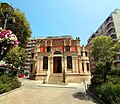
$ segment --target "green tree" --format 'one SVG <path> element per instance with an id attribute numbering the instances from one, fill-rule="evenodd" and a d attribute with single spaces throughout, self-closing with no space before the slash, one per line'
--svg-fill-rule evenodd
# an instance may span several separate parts
<path id="1" fill-rule="evenodd" d="M 19 42 L 19 46 L 25 48 L 27 44 L 27 42 L 28 42 L 30 37 L 32 33 L 29 22 L 27 20 L 24 13 L 19 10 L 20 9 L 15 9 L 14 13 L 8 18 L 8 20 L 6 28 L 7 30 L 11 30 L 17 37 Z M 3 27 L 4 23 L 5 17 L 2 12 L 1 10 L 0 13 L 0 27 Z M 13 24 L 12 20 L 14 17 L 15 22 Z"/>
<path id="2" fill-rule="evenodd" d="M 91 43 L 92 55 L 94 58 L 96 68 L 94 72 L 94 74 L 97 74 L 96 70 L 97 72 L 99 69 L 99 73 L 100 71 L 103 77 L 105 83 L 106 81 L 106 76 L 107 72 L 111 70 L 112 63 L 114 59 L 115 54 L 116 56 L 116 51 L 119 50 L 120 50 L 120 45 L 117 41 L 113 41 L 111 37 L 105 36 L 97 36 L 99 37 L 94 37 L 96 38 L 92 39 Z"/>
<path id="3" fill-rule="evenodd" d="M 24 63 L 25 55 L 26 57 L 25 50 L 25 49 L 18 46 L 14 48 L 7 54 L 7 55 L 4 59 L 7 64 L 11 64 L 12 65 L 11 69 L 14 68 L 18 69 L 16 68 L 20 67 L 22 67 L 20 66 Z"/>

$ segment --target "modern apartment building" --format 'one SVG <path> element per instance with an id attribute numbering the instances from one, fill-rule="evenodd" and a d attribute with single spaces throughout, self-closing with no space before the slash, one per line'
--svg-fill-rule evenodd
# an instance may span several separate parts
<path id="1" fill-rule="evenodd" d="M 93 38 L 97 36 L 103 35 L 106 36 L 110 36 L 113 40 L 120 39 L 120 9 L 117 9 L 111 13 L 103 23 L 97 30 L 97 31 L 92 34 L 88 40 L 88 45 L 91 40 Z M 114 64 L 119 67 L 120 67 L 120 52 L 117 52 L 117 55 L 114 61 Z M 94 60 L 91 56 L 90 61 L 90 63 L 91 71 L 94 67 Z"/>
<path id="2" fill-rule="evenodd" d="M 51 36 L 53 37 L 39 38 L 34 40 L 36 45 L 34 47 L 33 46 L 31 51 L 30 70 L 30 78 L 35 77 L 36 80 L 41 80 L 45 83 L 56 83 L 61 82 L 59 83 L 74 82 L 79 82 L 79 83 L 84 80 L 89 81 L 91 76 L 90 75 L 90 71 L 88 49 L 84 46 L 80 46 L 80 39 L 78 36 L 75 40 L 71 37 L 73 36 Z M 33 44 L 33 39 L 32 42 Z"/>
<path id="3" fill-rule="evenodd" d="M 23 67 L 24 70 L 29 70 L 30 71 L 31 60 L 32 56 L 32 51 L 31 53 L 32 48 L 34 48 L 36 44 L 36 39 L 31 39 L 28 43 L 27 47 L 26 48 L 26 56 L 25 61 L 22 67 Z"/>
<path id="4" fill-rule="evenodd" d="M 111 39 L 116 39 L 120 38 L 120 9 L 116 9 L 115 11 L 111 13 L 108 17 L 98 29 L 97 31 L 92 34 L 88 40 L 88 44 L 89 43 L 91 39 L 95 37 L 101 35 L 110 36 L 113 38 Z"/>

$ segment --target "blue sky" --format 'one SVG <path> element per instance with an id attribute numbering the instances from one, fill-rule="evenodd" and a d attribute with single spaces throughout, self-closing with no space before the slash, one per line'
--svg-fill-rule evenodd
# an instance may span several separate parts
<path id="1" fill-rule="evenodd" d="M 98 28 L 110 14 L 112 12 L 117 8 L 118 9 L 120 9 L 120 0 L 1 0 L 1 2 L 6 2 L 12 5 L 13 7 L 18 8 L 23 12 L 25 13 L 27 19 L 31 25 L 32 33 L 32 37 L 38 37 L 55 36 L 68 35 L 72 35 L 74 39 L 79 36 L 81 39 L 81 44 L 87 44 L 87 41 L 91 34 L 97 30 Z"/>

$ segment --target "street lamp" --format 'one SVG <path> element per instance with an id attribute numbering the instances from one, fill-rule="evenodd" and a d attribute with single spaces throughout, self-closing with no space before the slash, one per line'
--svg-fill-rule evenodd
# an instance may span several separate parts
<path id="1" fill-rule="evenodd" d="M 7 3 L 1 3 L 1 10 L 5 18 L 4 25 L 3 29 L 5 30 L 6 26 L 9 16 L 13 14 L 14 10 L 12 6 Z"/>

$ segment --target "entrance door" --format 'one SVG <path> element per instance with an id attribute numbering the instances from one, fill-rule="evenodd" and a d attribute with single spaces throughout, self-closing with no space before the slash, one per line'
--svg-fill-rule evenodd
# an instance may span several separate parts
<path id="1" fill-rule="evenodd" d="M 53 73 L 62 73 L 62 66 L 61 61 L 61 57 L 54 57 L 53 60 Z"/>

